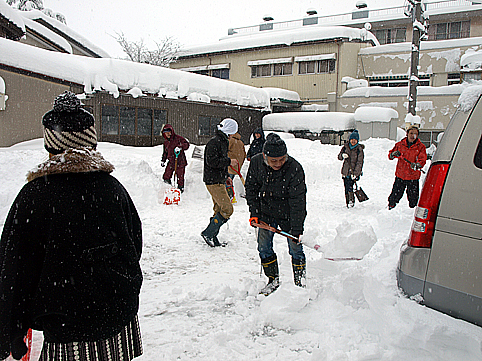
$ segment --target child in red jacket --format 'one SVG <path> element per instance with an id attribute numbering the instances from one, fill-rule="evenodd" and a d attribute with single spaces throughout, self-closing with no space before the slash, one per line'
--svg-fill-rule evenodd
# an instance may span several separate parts
<path id="1" fill-rule="evenodd" d="M 425 164 L 427 159 L 426 148 L 418 138 L 419 130 L 414 124 L 407 128 L 407 137 L 396 143 L 394 147 L 389 151 L 389 159 L 398 158 L 395 176 L 396 176 L 390 196 L 388 198 L 388 208 L 393 209 L 402 197 L 406 187 L 410 209 L 417 205 L 419 196 L 419 179 L 421 175 L 421 170 Z"/>

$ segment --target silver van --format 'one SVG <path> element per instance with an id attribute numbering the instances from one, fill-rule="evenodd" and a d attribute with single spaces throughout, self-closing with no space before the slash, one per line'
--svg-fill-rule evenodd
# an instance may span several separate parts
<path id="1" fill-rule="evenodd" d="M 480 326 L 482 325 L 482 101 L 479 96 L 475 106 L 470 109 L 459 108 L 451 120 L 434 155 L 422 189 L 418 205 L 416 209 L 409 238 L 402 246 L 397 271 L 397 280 L 399 288 L 407 295 L 429 307 Z"/>

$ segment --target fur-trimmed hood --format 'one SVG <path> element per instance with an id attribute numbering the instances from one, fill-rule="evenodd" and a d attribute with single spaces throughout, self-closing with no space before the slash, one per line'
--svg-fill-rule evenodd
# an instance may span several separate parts
<path id="1" fill-rule="evenodd" d="M 84 173 L 100 171 L 111 173 L 115 168 L 110 162 L 106 161 L 100 153 L 90 148 L 82 148 L 78 149 L 69 149 L 62 153 L 51 157 L 50 159 L 45 162 L 40 164 L 34 169 L 27 173 L 27 181 L 29 182 L 37 178 L 48 175 L 68 173 Z"/>

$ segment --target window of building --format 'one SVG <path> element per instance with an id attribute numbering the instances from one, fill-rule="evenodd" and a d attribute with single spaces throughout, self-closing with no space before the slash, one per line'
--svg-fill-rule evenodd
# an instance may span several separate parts
<path id="1" fill-rule="evenodd" d="M 217 78 L 224 79 L 229 79 L 229 69 L 212 69 L 211 72 L 210 76 Z"/>
<path id="2" fill-rule="evenodd" d="M 335 59 L 322 59 L 324 60 L 301 61 L 299 62 L 298 71 L 299 74 L 314 74 L 331 73 L 335 73 L 335 63 L 336 65 Z"/>
<path id="3" fill-rule="evenodd" d="M 452 22 L 433 24 L 429 29 L 429 40 L 440 40 L 453 39 L 466 38 L 470 37 L 470 21 L 461 21 L 457 22 Z"/>
<path id="4" fill-rule="evenodd" d="M 460 73 L 448 73 L 447 77 L 448 81 L 448 85 L 459 84 L 461 83 L 461 77 Z"/>
<path id="5" fill-rule="evenodd" d="M 198 119 L 198 127 L 199 135 L 202 136 L 214 136 L 216 133 L 217 128 L 216 126 L 221 122 L 221 118 L 220 117 L 208 116 L 199 116 Z"/>
<path id="6" fill-rule="evenodd" d="M 396 28 L 392 29 L 383 29 L 375 30 L 374 33 L 380 44 L 381 45 L 395 43 L 405 42 L 406 40 L 406 28 Z"/>
<path id="7" fill-rule="evenodd" d="M 164 124 L 166 124 L 167 115 L 167 111 L 165 110 L 146 108 L 131 107 L 108 105 L 102 105 L 102 116 L 101 133 L 105 135 L 131 135 L 144 136 L 161 135 L 161 131 Z"/>
<path id="8" fill-rule="evenodd" d="M 291 75 L 292 75 L 292 63 L 282 63 L 278 64 L 274 64 L 274 76 Z"/>
<path id="9" fill-rule="evenodd" d="M 437 139 L 439 134 L 443 132 L 442 130 L 436 131 L 434 131 L 420 130 L 419 137 L 420 140 L 427 148 L 431 146 L 431 144 L 436 144 Z"/>
<path id="10" fill-rule="evenodd" d="M 198 74 L 214 77 L 222 79 L 229 79 L 230 63 L 222 64 L 205 65 L 178 69 L 185 71 Z"/>
<path id="11" fill-rule="evenodd" d="M 198 70 L 194 71 L 190 71 L 193 73 L 196 73 L 197 74 L 209 76 L 209 71 L 207 70 Z"/>
<path id="12" fill-rule="evenodd" d="M 482 73 L 478 72 L 468 72 L 463 74 L 463 78 L 464 82 L 468 82 L 481 80 L 481 75 Z"/>
<path id="13" fill-rule="evenodd" d="M 409 85 L 408 75 L 396 75 L 392 76 L 383 76 L 369 77 L 368 79 L 370 87 L 378 86 L 383 87 L 408 87 Z M 430 75 L 424 74 L 419 76 L 419 86 L 430 86 Z"/>

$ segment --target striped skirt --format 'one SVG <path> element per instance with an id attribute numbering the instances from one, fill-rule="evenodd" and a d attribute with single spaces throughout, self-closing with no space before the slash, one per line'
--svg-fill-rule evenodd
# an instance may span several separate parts
<path id="1" fill-rule="evenodd" d="M 142 354 L 142 344 L 140 331 L 137 314 L 134 319 L 125 326 L 123 330 L 116 335 L 108 339 L 104 340 L 88 342 L 54 343 L 44 341 L 39 361 L 129 361 Z"/>

